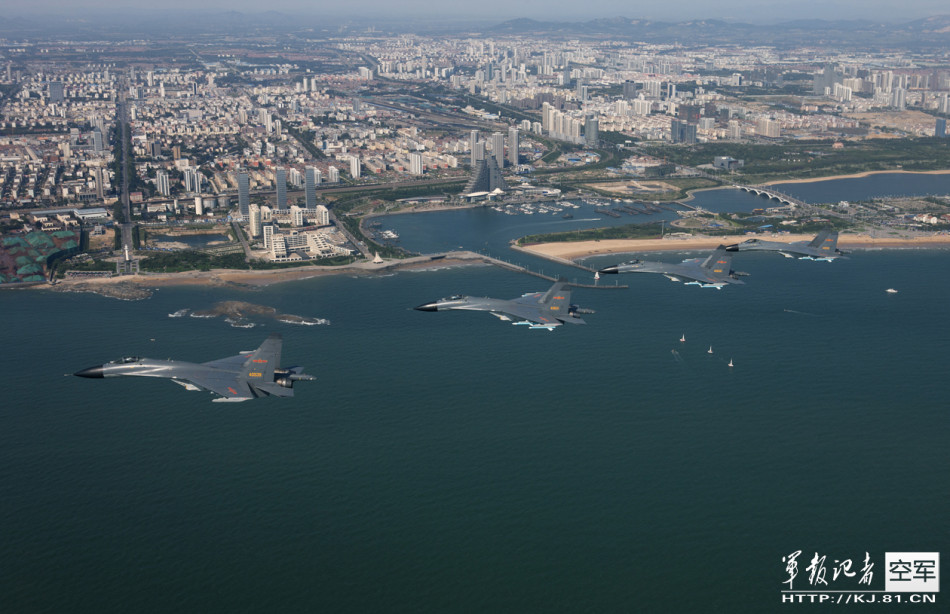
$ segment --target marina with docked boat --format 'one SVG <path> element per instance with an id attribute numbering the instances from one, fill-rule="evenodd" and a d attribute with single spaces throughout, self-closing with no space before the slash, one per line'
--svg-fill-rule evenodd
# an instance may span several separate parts
<path id="1" fill-rule="evenodd" d="M 677 211 L 681 209 L 691 209 L 695 208 L 680 202 L 662 202 L 656 201 L 650 202 L 627 199 L 593 198 L 580 198 L 538 202 L 523 202 L 504 204 L 496 204 L 489 207 L 491 210 L 508 215 L 543 215 L 560 216 L 564 219 L 573 219 L 576 213 L 582 213 L 586 211 L 618 219 L 624 215 L 635 215 L 659 213 L 663 211 Z"/>

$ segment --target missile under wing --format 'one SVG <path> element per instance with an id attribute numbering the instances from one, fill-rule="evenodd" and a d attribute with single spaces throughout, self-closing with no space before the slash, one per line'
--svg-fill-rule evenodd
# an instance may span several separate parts
<path id="1" fill-rule="evenodd" d="M 294 381 L 313 381 L 315 377 L 302 373 L 303 367 L 280 368 L 282 337 L 276 333 L 271 335 L 255 350 L 200 364 L 190 362 L 133 357 L 128 357 L 75 372 L 76 376 L 91 378 L 102 378 L 118 376 L 132 376 L 166 378 L 190 390 L 207 390 L 220 396 L 213 400 L 219 402 L 225 401 L 238 402 L 264 396 L 292 397 Z"/>
<path id="2" fill-rule="evenodd" d="M 562 324 L 586 324 L 578 313 L 593 313 L 589 310 L 582 310 L 571 303 L 571 291 L 566 290 L 567 283 L 559 280 L 546 292 L 529 293 L 511 300 L 497 299 L 485 297 L 453 296 L 417 306 L 415 310 L 424 311 L 469 310 L 476 311 L 486 311 L 505 321 L 510 321 L 515 325 L 527 325 L 531 329 L 542 329 L 551 330 Z"/>
<path id="3" fill-rule="evenodd" d="M 838 232 L 829 228 L 821 230 L 811 241 L 802 241 L 790 243 L 786 243 L 753 238 L 740 243 L 731 245 L 726 248 L 729 252 L 744 251 L 771 251 L 780 253 L 789 258 L 830 262 L 846 253 L 837 248 Z"/>
<path id="4" fill-rule="evenodd" d="M 674 281 L 683 281 L 687 285 L 698 285 L 702 287 L 720 289 L 727 284 L 745 284 L 739 277 L 745 275 L 732 270 L 731 265 L 732 257 L 726 250 L 725 246 L 721 245 L 705 259 L 698 258 L 685 260 L 681 263 L 654 262 L 637 260 L 600 269 L 598 274 L 637 273 L 652 273 L 661 274 Z"/>

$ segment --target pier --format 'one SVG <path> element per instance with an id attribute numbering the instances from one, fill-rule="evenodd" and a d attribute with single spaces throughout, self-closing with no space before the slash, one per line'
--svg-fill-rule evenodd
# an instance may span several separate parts
<path id="1" fill-rule="evenodd" d="M 513 271 L 529 275 L 552 282 L 558 281 L 562 278 L 546 275 L 542 272 L 532 270 L 524 266 L 505 261 L 494 257 L 469 251 L 456 251 L 437 254 L 433 254 L 400 261 L 396 261 L 392 264 L 398 269 L 400 263 L 407 264 L 411 261 L 439 260 L 443 259 L 458 261 L 479 261 Z M 590 289 L 627 289 L 628 285 L 616 284 L 611 285 L 601 284 L 588 284 L 565 280 L 571 287 Z M 594 274 L 595 270 L 573 262 L 569 260 L 550 257 L 546 259 L 557 263 L 581 269 Z M 514 246 L 513 249 L 531 253 Z M 378 267 L 381 269 L 389 267 Z"/>

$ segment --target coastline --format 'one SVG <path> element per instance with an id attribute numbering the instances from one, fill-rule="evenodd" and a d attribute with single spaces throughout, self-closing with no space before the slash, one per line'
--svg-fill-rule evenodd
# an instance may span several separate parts
<path id="1" fill-rule="evenodd" d="M 575 260 L 598 255 L 621 253 L 638 253 L 680 251 L 715 249 L 718 245 L 737 243 L 749 239 L 750 235 L 719 235 L 708 237 L 634 239 L 613 239 L 589 241 L 544 243 L 520 246 L 519 249 L 537 256 L 557 260 Z M 931 248 L 950 247 L 950 235 L 937 235 L 913 238 L 877 237 L 865 234 L 848 235 L 841 234 L 838 241 L 839 246 L 847 248 Z M 789 234 L 754 235 L 759 238 L 784 242 L 810 241 L 815 235 Z"/>
<path id="2" fill-rule="evenodd" d="M 787 179 L 766 182 L 757 185 L 768 186 L 782 184 L 800 184 L 847 179 L 858 179 L 880 174 L 893 174 L 891 173 L 904 174 L 935 175 L 950 174 L 950 169 L 943 169 L 939 170 L 919 171 L 897 170 L 889 170 L 867 171 L 859 173 L 811 178 Z"/>
<path id="3" fill-rule="evenodd" d="M 446 253 L 443 258 L 433 259 L 433 255 L 419 256 L 401 260 L 387 260 L 380 264 L 364 261 L 347 265 L 329 266 L 305 266 L 288 269 L 247 270 L 241 269 L 215 269 L 207 271 L 192 271 L 115 276 L 106 278 L 78 278 L 59 280 L 55 285 L 37 284 L 29 289 L 65 292 L 91 292 L 115 298 L 135 300 L 151 296 L 150 288 L 203 285 L 214 286 L 228 286 L 253 290 L 262 288 L 273 284 L 319 277 L 345 274 L 354 275 L 371 275 L 401 270 L 419 270 L 485 264 L 484 256 L 472 252 L 459 251 Z"/>

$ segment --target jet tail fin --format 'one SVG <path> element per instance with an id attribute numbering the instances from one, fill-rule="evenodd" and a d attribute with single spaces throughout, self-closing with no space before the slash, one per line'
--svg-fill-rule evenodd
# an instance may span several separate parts
<path id="1" fill-rule="evenodd" d="M 577 306 L 571 305 L 571 291 L 564 289 L 567 283 L 563 281 L 559 281 L 541 297 L 540 302 L 544 314 L 552 316 L 559 321 L 563 323 L 578 324 L 585 324 L 584 320 L 576 315 Z"/>
<path id="2" fill-rule="evenodd" d="M 548 291 L 543 294 L 539 301 L 542 304 L 547 304 L 556 298 L 555 295 L 561 294 L 566 282 L 559 279 Z M 570 292 L 568 290 L 567 295 L 569 296 Z"/>
<path id="3" fill-rule="evenodd" d="M 563 305 L 563 313 L 567 314 L 567 309 L 570 304 L 571 290 L 563 290 L 567 283 L 563 281 L 557 281 L 539 300 L 540 304 L 549 308 L 554 311 L 561 311 L 560 309 Z"/>
<path id="4" fill-rule="evenodd" d="M 837 249 L 838 232 L 831 229 L 822 229 L 808 245 L 810 247 L 821 250 L 822 252 L 835 253 Z"/>
<path id="5" fill-rule="evenodd" d="M 243 366 L 241 375 L 246 378 L 249 383 L 256 385 L 263 382 L 270 383 L 274 382 L 274 370 L 279 367 L 282 345 L 282 336 L 275 332 L 267 338 L 258 349 L 249 354 Z"/>
<path id="6" fill-rule="evenodd" d="M 701 267 L 715 276 L 728 276 L 731 271 L 731 266 L 732 256 L 724 245 L 719 245 L 715 251 L 702 263 Z"/>

